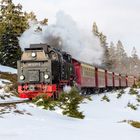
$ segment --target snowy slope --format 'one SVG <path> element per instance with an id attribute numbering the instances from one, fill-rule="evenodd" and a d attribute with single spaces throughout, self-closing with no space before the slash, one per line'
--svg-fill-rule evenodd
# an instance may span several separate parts
<path id="1" fill-rule="evenodd" d="M 37 107 L 31 104 L 21 104 L 14 107 L 5 108 L 0 107 L 2 109 L 11 112 L 0 115 L 0 140 L 37 140 L 41 139 L 44 140 L 48 139 L 53 140 L 95 140 L 135 140 L 139 140 L 140 136 L 140 130 L 133 127 L 126 123 L 119 123 L 119 121 L 125 120 L 135 120 L 140 121 L 140 109 L 138 106 L 138 110 L 135 111 L 127 107 L 127 102 L 133 102 L 133 104 L 138 104 L 136 100 L 136 95 L 129 95 L 128 92 L 129 89 L 126 89 L 125 94 L 119 99 L 116 98 L 118 92 L 110 93 L 106 93 L 111 102 L 101 101 L 103 95 L 93 95 L 93 101 L 87 101 L 87 103 L 81 105 L 81 110 L 83 110 L 86 116 L 84 120 L 80 120 L 67 117 L 60 114 L 59 110 L 55 111 L 47 111 Z"/>
<path id="2" fill-rule="evenodd" d="M 17 73 L 17 70 L 13 68 L 1 65 L 0 66 L 0 71 L 3 72 L 13 73 Z"/>
<path id="3" fill-rule="evenodd" d="M 0 103 L 4 102 L 5 101 L 9 101 L 19 99 L 19 98 L 14 96 L 14 94 L 13 94 L 9 91 L 10 92 L 6 91 L 6 89 L 8 86 L 9 85 L 12 83 L 8 80 L 4 79 L 0 79 Z"/>
<path id="4" fill-rule="evenodd" d="M 3 79 L 0 78 L 0 103 L 4 101 L 2 100 L 8 100 L 6 101 L 13 99 L 11 100 L 16 99 L 18 98 L 14 96 L 13 95 L 13 94 L 6 91 L 6 87 L 7 89 L 10 84 L 11 86 L 11 82 L 9 80 Z M 17 70 L 13 68 L 1 65 L 0 66 L 0 72 L 6 72 L 12 74 L 16 74 L 17 72 Z"/>

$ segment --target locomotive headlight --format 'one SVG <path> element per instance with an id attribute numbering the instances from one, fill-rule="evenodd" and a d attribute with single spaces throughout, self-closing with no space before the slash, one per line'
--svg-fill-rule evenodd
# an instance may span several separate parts
<path id="1" fill-rule="evenodd" d="M 48 73 L 47 75 L 46 73 L 44 76 L 45 79 L 48 79 L 49 77 Z"/>
<path id="2" fill-rule="evenodd" d="M 31 57 L 36 57 L 36 53 L 34 52 L 33 51 L 31 55 L 33 56 Z"/>
<path id="3" fill-rule="evenodd" d="M 20 80 L 24 80 L 25 76 L 24 78 L 24 75 L 21 75 L 20 78 Z"/>

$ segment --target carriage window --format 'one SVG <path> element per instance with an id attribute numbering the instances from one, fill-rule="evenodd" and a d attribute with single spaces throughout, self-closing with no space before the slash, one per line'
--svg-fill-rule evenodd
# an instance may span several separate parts
<path id="1" fill-rule="evenodd" d="M 84 77 L 94 77 L 95 71 L 94 73 L 94 69 L 89 68 L 85 67 L 82 67 L 82 73 Z"/>

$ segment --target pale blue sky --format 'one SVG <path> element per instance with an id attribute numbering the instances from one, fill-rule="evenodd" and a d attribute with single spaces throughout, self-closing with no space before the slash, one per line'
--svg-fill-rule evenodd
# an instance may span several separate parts
<path id="1" fill-rule="evenodd" d="M 41 19 L 45 18 L 45 17 L 49 18 L 49 23 L 53 23 L 55 20 L 55 16 L 57 12 L 57 11 L 62 10 L 66 13 L 72 16 L 75 21 L 76 21 L 78 25 L 88 30 L 92 28 L 93 21 L 97 21 L 96 22 L 99 27 L 100 31 L 102 31 L 106 36 L 107 34 L 108 42 L 112 41 L 116 43 L 117 40 L 121 40 L 123 43 L 125 48 L 130 55 L 133 46 L 135 46 L 138 52 L 138 53 L 140 57 L 140 4 L 140 0 L 87 0 L 12 0 L 17 3 L 21 3 L 23 5 L 23 9 L 27 11 L 34 11 L 38 18 Z"/>

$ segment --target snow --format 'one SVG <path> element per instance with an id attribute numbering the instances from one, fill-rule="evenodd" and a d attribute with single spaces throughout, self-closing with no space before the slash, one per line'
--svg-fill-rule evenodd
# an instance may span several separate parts
<path id="1" fill-rule="evenodd" d="M 8 87 L 8 85 L 12 83 L 8 80 L 2 79 L 0 79 L 0 103 L 2 103 L 6 101 L 9 101 L 14 100 L 19 98 L 15 97 L 12 93 L 9 93 L 5 91 L 7 85 Z"/>
<path id="2" fill-rule="evenodd" d="M 13 68 L 1 65 L 0 66 L 0 72 L 4 72 L 13 73 L 13 74 L 17 73 L 17 70 Z"/>
<path id="3" fill-rule="evenodd" d="M 4 112 L 10 112 L 8 113 L 0 114 L 0 140 L 35 140 L 42 139 L 42 140 L 46 139 L 57 140 L 55 139 L 62 140 L 94 140 L 92 139 L 99 140 L 126 140 L 124 139 L 130 140 L 135 139 L 133 140 L 138 140 L 140 137 L 140 130 L 133 127 L 126 123 L 120 123 L 120 121 L 127 120 L 131 120 L 140 121 L 140 109 L 138 105 L 138 110 L 133 110 L 127 107 L 128 102 L 135 104 L 139 104 L 136 100 L 136 96 L 128 94 L 130 88 L 127 88 L 121 98 L 118 99 L 116 98 L 118 93 L 117 91 L 112 93 L 112 92 L 92 96 L 93 101 L 85 101 L 88 103 L 81 104 L 80 108 L 84 113 L 86 117 L 82 120 L 77 119 L 68 117 L 61 114 L 59 109 L 55 111 L 51 111 L 45 110 L 35 106 L 35 105 L 30 103 L 28 104 L 22 103 L 24 104 L 19 104 L 15 106 L 4 107 L 0 107 L 0 110 L 4 110 Z M 101 101 L 104 95 L 107 95 L 110 100 L 110 102 L 105 101 Z"/>
<path id="4" fill-rule="evenodd" d="M 0 86 L 3 87 L 4 87 L 6 83 L 12 83 L 8 80 L 4 79 L 0 79 Z"/>

